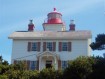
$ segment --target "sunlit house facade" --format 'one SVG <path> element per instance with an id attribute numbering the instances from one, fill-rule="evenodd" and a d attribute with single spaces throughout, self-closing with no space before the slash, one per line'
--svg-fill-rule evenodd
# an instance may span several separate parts
<path id="1" fill-rule="evenodd" d="M 43 31 L 34 31 L 34 25 L 31 19 L 30 22 L 28 25 L 28 31 L 17 31 L 13 33 L 8 38 L 13 40 L 12 51 L 12 56 L 11 63 L 14 64 L 18 63 L 19 60 L 24 61 L 27 65 L 27 69 L 32 70 L 41 70 L 44 68 L 48 68 L 53 66 L 56 70 L 61 69 L 65 69 L 63 68 L 67 67 L 67 62 L 70 60 L 72 60 L 80 56 L 90 56 L 91 52 L 89 45 L 91 42 L 91 31 L 87 30 L 75 30 L 75 25 L 73 20 L 71 20 L 71 22 L 69 26 L 71 28 L 68 30 L 67 31 L 66 26 L 62 19 L 62 14 L 56 11 L 55 7 L 54 9 L 55 10 L 47 14 L 47 20 L 42 24 L 43 26 Z"/>

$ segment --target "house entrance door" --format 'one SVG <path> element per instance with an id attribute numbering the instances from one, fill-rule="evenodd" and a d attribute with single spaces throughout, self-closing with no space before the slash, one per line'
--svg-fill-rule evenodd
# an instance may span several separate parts
<path id="1" fill-rule="evenodd" d="M 52 66 L 52 61 L 48 61 L 47 59 L 46 64 L 46 68 L 51 68 Z"/>

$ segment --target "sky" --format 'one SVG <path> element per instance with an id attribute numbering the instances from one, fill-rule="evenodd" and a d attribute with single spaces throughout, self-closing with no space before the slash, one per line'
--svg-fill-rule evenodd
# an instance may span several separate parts
<path id="1" fill-rule="evenodd" d="M 28 24 L 30 19 L 32 19 L 34 24 L 35 24 L 35 30 L 43 30 L 42 25 L 42 24 L 47 17 L 47 14 L 50 12 L 52 12 L 54 7 L 56 8 L 58 12 L 62 13 L 63 17 L 62 15 L 63 20 L 66 24 L 66 29 L 69 30 L 69 28 L 70 20 L 74 19 L 76 26 L 76 30 L 91 30 L 92 34 L 92 42 L 95 41 L 95 37 L 99 34 L 105 33 L 105 0 L 0 0 L 0 55 L 2 55 L 4 59 L 8 61 L 9 63 L 11 62 L 12 44 L 12 40 L 7 37 L 12 33 L 16 31 L 26 31 L 28 28 Z M 103 56 L 103 53 L 105 53 L 105 51 L 98 51 L 96 50 L 91 52 L 92 54 L 90 55 L 98 56 L 96 55 Z"/>

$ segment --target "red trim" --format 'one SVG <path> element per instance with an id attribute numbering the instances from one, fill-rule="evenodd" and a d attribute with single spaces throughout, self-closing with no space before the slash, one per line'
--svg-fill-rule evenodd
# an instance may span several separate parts
<path id="1" fill-rule="evenodd" d="M 61 60 L 58 60 L 58 70 L 62 69 L 61 68 Z"/>
<path id="2" fill-rule="evenodd" d="M 43 42 L 43 51 L 46 51 L 46 42 Z"/>
<path id="3" fill-rule="evenodd" d="M 75 31 L 75 24 L 71 24 L 69 25 L 70 29 L 70 30 Z"/>
<path id="4" fill-rule="evenodd" d="M 61 23 L 43 23 L 43 25 L 46 24 L 65 24 L 63 22 Z"/>
<path id="5" fill-rule="evenodd" d="M 53 12 L 48 13 L 47 17 L 48 16 L 50 15 L 48 14 L 60 14 L 62 17 L 62 14 L 58 12 L 55 11 Z"/>
<path id="6" fill-rule="evenodd" d="M 71 51 L 71 42 L 68 42 L 68 51 Z"/>
<path id="7" fill-rule="evenodd" d="M 27 70 L 31 69 L 30 68 L 30 60 L 27 60 Z"/>
<path id="8" fill-rule="evenodd" d="M 32 43 L 30 42 L 28 42 L 28 51 L 31 51 L 31 47 Z"/>
<path id="9" fill-rule="evenodd" d="M 53 24 L 56 23 L 62 23 L 62 20 L 59 18 L 51 18 L 53 19 L 48 19 L 47 23 Z"/>
<path id="10" fill-rule="evenodd" d="M 59 42 L 59 52 L 63 51 L 62 50 L 62 42 Z"/>
<path id="11" fill-rule="evenodd" d="M 14 64 L 17 64 L 17 60 L 14 60 Z"/>
<path id="12" fill-rule="evenodd" d="M 40 42 L 38 42 L 38 50 L 37 50 L 39 53 L 40 49 Z"/>
<path id="13" fill-rule="evenodd" d="M 56 11 L 56 8 L 54 8 L 54 11 Z"/>
<path id="14" fill-rule="evenodd" d="M 28 31 L 34 31 L 34 27 L 35 29 L 34 24 L 32 24 L 30 25 L 29 23 L 28 27 Z"/>
<path id="15" fill-rule="evenodd" d="M 53 51 L 56 51 L 56 42 L 53 42 Z"/>
<path id="16" fill-rule="evenodd" d="M 39 70 L 39 60 L 37 60 L 37 68 L 35 69 Z"/>

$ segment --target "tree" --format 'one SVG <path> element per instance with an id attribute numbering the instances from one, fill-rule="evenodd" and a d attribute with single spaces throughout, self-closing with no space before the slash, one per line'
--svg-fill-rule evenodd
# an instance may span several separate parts
<path id="1" fill-rule="evenodd" d="M 2 58 L 4 57 L 0 56 L 0 75 L 4 74 L 8 69 L 9 71 L 9 65 L 7 61 Z"/>
<path id="2" fill-rule="evenodd" d="M 94 68 L 92 68 L 93 72 L 88 76 L 88 79 L 105 79 L 105 58 L 101 57 L 97 56 L 99 57 L 95 57 L 95 62 L 92 67 Z"/>
<path id="3" fill-rule="evenodd" d="M 2 64 L 3 59 L 1 55 L 0 58 L 0 64 Z"/>
<path id="4" fill-rule="evenodd" d="M 4 60 L 2 56 L 0 56 L 0 64 L 7 65 L 9 64 L 8 61 Z"/>
<path id="5" fill-rule="evenodd" d="M 27 70 L 27 65 L 26 61 L 17 61 L 19 62 L 15 64 L 11 64 L 11 69 L 16 70 L 21 70 L 22 71 Z"/>
<path id="6" fill-rule="evenodd" d="M 8 61 L 5 60 L 1 63 L 4 65 L 9 65 Z"/>
<path id="7" fill-rule="evenodd" d="M 87 78 L 92 72 L 92 66 L 94 63 L 94 58 L 92 57 L 80 57 L 72 61 L 70 61 L 68 67 L 64 70 L 64 74 L 63 75 L 64 79 L 87 79 Z"/>
<path id="8" fill-rule="evenodd" d="M 92 42 L 90 45 L 90 47 L 94 50 L 104 50 L 105 48 L 105 34 L 98 34 L 96 38 L 95 37 L 95 42 Z"/>

